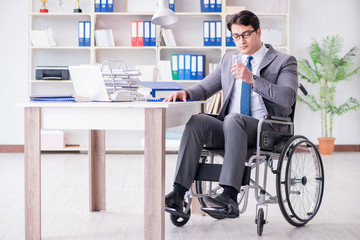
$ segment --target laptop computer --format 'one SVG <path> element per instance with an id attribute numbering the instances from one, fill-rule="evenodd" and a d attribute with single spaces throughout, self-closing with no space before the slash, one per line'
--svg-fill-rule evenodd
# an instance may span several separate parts
<path id="1" fill-rule="evenodd" d="M 109 96 L 107 92 L 106 88 L 100 68 L 101 67 L 95 66 L 69 66 L 69 70 L 70 74 L 73 84 L 75 95 L 81 98 L 89 99 L 91 101 L 134 101 L 139 95 L 137 92 L 125 90 L 118 91 L 113 94 L 111 98 Z"/>

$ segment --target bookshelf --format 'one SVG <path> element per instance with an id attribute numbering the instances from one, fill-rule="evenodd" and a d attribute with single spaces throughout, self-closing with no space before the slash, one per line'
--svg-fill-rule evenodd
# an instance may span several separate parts
<path id="1" fill-rule="evenodd" d="M 59 0 L 46 2 L 49 13 L 39 13 L 42 4 L 41 0 L 29 0 L 29 47 L 28 94 L 56 94 L 73 93 L 72 80 L 56 81 L 35 80 L 35 66 L 64 66 L 101 63 L 105 60 L 124 60 L 130 69 L 138 65 L 155 65 L 156 47 L 132 47 L 130 38 L 131 28 L 131 21 L 150 21 L 154 11 L 145 11 L 137 12 L 136 4 L 145 5 L 157 1 L 139 0 L 120 0 L 114 1 L 114 13 L 94 12 L 94 0 L 79 0 L 83 13 L 72 13 L 75 6 L 75 1 L 63 1 L 62 11 L 59 7 Z M 262 0 L 222 0 L 222 12 L 200 12 L 200 0 L 175 0 L 175 10 L 180 20 L 175 24 L 167 27 L 171 29 L 178 45 L 173 47 L 160 46 L 158 60 L 170 60 L 172 54 L 202 54 L 206 56 L 205 77 L 208 73 L 208 63 L 218 63 L 226 52 L 235 51 L 236 47 L 225 47 L 225 22 L 233 14 L 225 10 L 230 6 L 244 6 L 258 15 L 260 19 L 262 29 L 278 28 L 282 31 L 281 44 L 273 47 L 284 52 L 289 52 L 289 0 L 284 0 L 287 4 L 287 12 L 269 12 L 269 6 Z M 222 45 L 209 47 L 203 46 L 203 21 L 222 21 Z M 52 27 L 57 45 L 56 47 L 35 47 L 31 45 L 30 30 L 42 30 L 48 27 Z M 94 31 L 98 29 L 112 29 L 115 43 L 115 47 L 96 47 Z M 78 47 L 78 21 L 91 21 L 91 45 L 87 47 Z M 179 80 L 176 81 L 187 86 L 191 86 L 201 80 Z M 77 133 L 70 133 L 68 140 L 72 144 L 78 144 L 80 138 L 74 137 Z M 85 139 L 80 145 L 87 145 L 86 137 L 81 137 Z M 269 3 L 276 0 L 268 0 Z M 70 139 L 76 139 L 75 143 Z"/>

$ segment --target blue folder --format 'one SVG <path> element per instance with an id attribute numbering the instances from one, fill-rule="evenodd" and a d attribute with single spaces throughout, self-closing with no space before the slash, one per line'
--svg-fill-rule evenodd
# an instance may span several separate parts
<path id="1" fill-rule="evenodd" d="M 141 82 L 139 81 L 135 83 L 138 85 L 140 85 L 147 88 L 150 88 L 151 90 L 152 97 L 157 97 L 156 94 L 156 92 L 161 91 L 177 91 L 182 90 L 186 88 L 186 86 L 180 84 L 175 82 Z"/>

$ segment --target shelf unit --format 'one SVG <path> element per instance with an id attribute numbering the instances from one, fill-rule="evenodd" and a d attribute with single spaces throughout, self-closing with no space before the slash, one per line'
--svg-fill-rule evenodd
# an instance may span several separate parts
<path id="1" fill-rule="evenodd" d="M 155 65 L 155 61 L 170 60 L 172 54 L 204 54 L 206 58 L 205 76 L 208 74 L 208 63 L 218 63 L 227 51 L 236 51 L 236 47 L 225 47 L 225 24 L 227 19 L 231 14 L 226 12 L 226 6 L 244 6 L 258 15 L 260 19 L 262 29 L 275 27 L 280 29 L 283 33 L 281 46 L 273 46 L 280 51 L 289 52 L 289 0 L 278 0 L 287 2 L 287 11 L 277 13 L 267 12 L 264 0 L 222 0 L 222 12 L 216 12 L 206 13 L 200 12 L 200 0 L 176 0 L 175 7 L 179 20 L 176 24 L 166 27 L 172 30 L 178 46 L 174 47 L 159 46 L 160 53 L 156 59 L 156 47 L 131 47 L 130 34 L 130 22 L 135 20 L 142 21 L 150 21 L 154 12 L 127 12 L 127 1 L 135 1 L 139 4 L 149 4 L 147 0 L 120 0 L 114 1 L 114 12 L 110 13 L 94 12 L 94 0 L 79 0 L 83 13 L 72 13 L 76 1 L 64 1 L 63 10 L 59 13 L 58 1 L 50 1 L 46 3 L 49 13 L 39 13 L 42 4 L 40 0 L 29 0 L 29 30 L 43 30 L 47 27 L 52 27 L 58 47 L 32 47 L 29 33 L 29 43 L 28 94 L 38 94 L 73 93 L 72 81 L 47 81 L 35 80 L 35 66 L 63 66 L 100 63 L 106 60 L 124 60 L 130 69 L 138 65 Z M 203 21 L 222 21 L 222 46 L 203 47 Z M 78 21 L 91 21 L 91 47 L 78 47 Z M 96 47 L 94 33 L 98 29 L 107 29 L 113 29 L 115 47 Z M 199 81 L 176 81 L 189 86 Z M 151 80 L 153 76 L 148 76 Z"/>

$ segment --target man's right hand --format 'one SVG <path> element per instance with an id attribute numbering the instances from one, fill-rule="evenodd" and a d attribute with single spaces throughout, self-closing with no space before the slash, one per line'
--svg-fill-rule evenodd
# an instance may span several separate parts
<path id="1" fill-rule="evenodd" d="M 169 102 L 173 101 L 174 102 L 179 99 L 180 100 L 184 101 L 185 103 L 187 98 L 188 98 L 188 94 L 185 90 L 181 90 L 181 91 L 172 92 L 170 96 L 164 99 L 164 102 Z"/>

